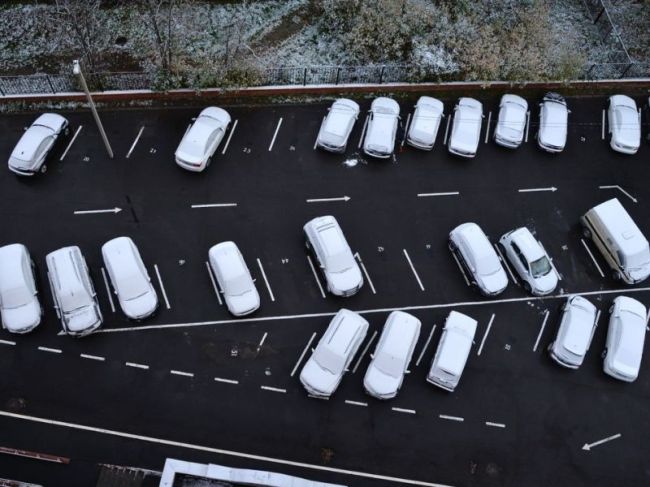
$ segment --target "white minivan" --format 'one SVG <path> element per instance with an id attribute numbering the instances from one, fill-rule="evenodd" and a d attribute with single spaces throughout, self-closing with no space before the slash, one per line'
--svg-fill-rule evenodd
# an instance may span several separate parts
<path id="1" fill-rule="evenodd" d="M 458 385 L 466 364 L 477 328 L 477 321 L 466 315 L 452 310 L 446 320 L 437 350 L 427 377 L 427 381 L 452 393 Z"/>
<path id="2" fill-rule="evenodd" d="M 592 208 L 580 218 L 584 236 L 592 240 L 605 259 L 612 270 L 614 279 L 620 279 L 629 284 L 637 284 L 650 276 L 650 246 L 646 238 L 627 212 L 618 199 L 614 198 Z"/>

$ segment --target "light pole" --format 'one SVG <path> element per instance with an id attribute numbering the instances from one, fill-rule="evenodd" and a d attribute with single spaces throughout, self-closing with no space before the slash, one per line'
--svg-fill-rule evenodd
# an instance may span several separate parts
<path id="1" fill-rule="evenodd" d="M 85 93 L 92 113 L 110 158 L 113 159 L 113 152 L 105 132 L 97 111 L 93 100 L 80 67 L 79 60 L 73 60 L 73 72 L 78 78 L 82 88 Z"/>

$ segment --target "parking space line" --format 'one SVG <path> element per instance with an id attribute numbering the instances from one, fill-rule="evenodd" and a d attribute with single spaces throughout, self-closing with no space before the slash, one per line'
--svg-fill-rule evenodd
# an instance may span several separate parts
<path id="1" fill-rule="evenodd" d="M 59 160 L 60 162 L 63 161 L 71 147 L 72 146 L 83 127 L 83 125 L 80 125 L 76 131 L 68 145 Z"/>
<path id="2" fill-rule="evenodd" d="M 506 425 L 502 423 L 498 423 L 487 421 L 484 423 L 488 426 L 500 428 L 506 428 Z"/>
<path id="3" fill-rule="evenodd" d="M 125 362 L 125 366 L 133 368 L 139 368 L 137 369 L 147 370 L 149 369 L 149 365 L 142 364 L 138 363 L 130 362 Z"/>
<path id="4" fill-rule="evenodd" d="M 170 370 L 170 374 L 179 376 L 190 377 L 190 378 L 194 377 L 194 374 L 193 373 L 176 370 L 172 370 L 174 369 Z"/>
<path id="5" fill-rule="evenodd" d="M 605 140 L 605 128 L 606 110 L 604 109 L 602 110 L 601 127 L 601 139 L 604 140 Z"/>
<path id="6" fill-rule="evenodd" d="M 403 252 L 406 259 L 412 271 L 413 275 L 414 275 L 421 290 L 421 291 L 425 291 L 425 289 L 417 272 L 412 262 L 406 249 L 403 249 Z"/>
<path id="7" fill-rule="evenodd" d="M 547 322 L 550 312 L 546 309 L 544 317 L 540 330 L 533 348 L 533 352 L 536 352 L 537 349 Z"/>
<path id="8" fill-rule="evenodd" d="M 480 356 L 487 338 L 489 333 L 491 329 L 491 327 L 495 317 L 495 316 L 494 312 L 491 316 L 490 320 L 487 327 L 480 344 L 479 348 L 476 355 Z"/>
<path id="9" fill-rule="evenodd" d="M 114 314 L 116 310 L 114 304 L 110 288 L 104 267 L 101 267 L 101 272 L 105 286 L 106 291 L 109 301 L 111 309 L 111 310 Z"/>
<path id="10" fill-rule="evenodd" d="M 452 250 L 451 254 L 459 269 L 467 286 L 470 286 L 470 282 L 466 275 L 464 270 L 457 257 L 453 251 Z"/>
<path id="11" fill-rule="evenodd" d="M 620 191 L 621 192 L 635 203 L 639 202 L 638 201 L 638 200 L 620 186 L 618 185 L 602 185 L 604 186 L 599 186 L 599 189 L 616 189 Z"/>
<path id="12" fill-rule="evenodd" d="M 275 301 L 274 295 L 271 288 L 263 267 L 261 262 L 259 258 L 257 258 L 257 263 L 260 269 L 262 276 L 267 288 L 271 301 Z"/>
<path id="13" fill-rule="evenodd" d="M 358 144 L 358 149 L 360 149 L 362 145 L 365 133 L 367 126 L 369 116 L 367 114 L 366 116 L 362 130 L 362 131 Z"/>
<path id="14" fill-rule="evenodd" d="M 441 414 L 440 413 L 439 418 L 442 419 L 459 422 L 463 422 L 465 418 L 461 417 L 447 415 Z"/>
<path id="15" fill-rule="evenodd" d="M 366 402 L 362 402 L 349 400 L 345 400 L 345 404 L 357 406 L 366 407 L 369 405 Z"/>
<path id="16" fill-rule="evenodd" d="M 126 156 L 127 160 L 129 158 L 137 144 L 142 134 L 145 127 L 144 124 L 140 129 L 137 135 Z"/>
<path id="17" fill-rule="evenodd" d="M 452 117 L 453 119 L 453 114 L 450 114 L 448 118 L 447 117 L 447 122 L 445 132 L 443 141 L 443 145 L 446 145 L 447 143 L 449 128 Z"/>
<path id="18" fill-rule="evenodd" d="M 101 356 L 85 354 L 81 353 L 80 356 L 82 358 L 98 361 L 105 361 L 105 357 Z"/>
<path id="19" fill-rule="evenodd" d="M 39 345 L 38 350 L 45 352 L 53 353 L 57 354 L 61 354 L 63 350 L 59 349 L 52 348 L 41 346 L 40 347 Z"/>
<path id="20" fill-rule="evenodd" d="M 316 399 L 325 401 L 329 401 L 330 397 L 326 397 L 313 395 L 311 394 L 307 394 L 307 397 L 312 399 Z"/>
<path id="21" fill-rule="evenodd" d="M 352 371 L 353 375 L 357 370 L 362 360 L 376 337 L 378 332 L 375 330 L 369 341 L 367 343 L 357 361 Z"/>
<path id="22" fill-rule="evenodd" d="M 601 268 L 598 263 L 593 254 L 584 240 L 581 237 L 580 241 L 581 240 L 582 244 L 589 255 L 592 261 L 596 267 L 601 277 L 605 277 L 605 276 Z"/>
<path id="23" fill-rule="evenodd" d="M 157 264 L 154 264 L 154 268 L 156 273 L 160 288 L 162 292 L 166 307 L 169 311 L 171 308 L 163 282 Z"/>
<path id="24" fill-rule="evenodd" d="M 221 294 L 217 286 L 215 279 L 213 275 L 212 270 L 208 261 L 205 262 L 205 263 L 213 289 L 218 300 L 219 306 L 223 305 L 223 303 L 220 294 Z"/>
<path id="25" fill-rule="evenodd" d="M 446 196 L 456 196 L 460 195 L 460 192 L 455 191 L 453 192 L 447 192 L 427 193 L 419 193 L 418 192 L 417 197 L 425 197 Z"/>
<path id="26" fill-rule="evenodd" d="M 195 204 L 191 205 L 191 209 L 211 208 L 234 207 L 238 207 L 237 203 L 210 203 L 206 204 Z"/>
<path id="27" fill-rule="evenodd" d="M 295 365 L 291 372 L 290 377 L 294 376 L 304 357 L 311 344 L 315 338 L 317 334 L 315 331 L 311 336 L 309 340 L 304 348 Z"/>
<path id="28" fill-rule="evenodd" d="M 281 393 L 285 393 L 287 392 L 286 389 L 278 388 L 269 386 L 265 386 L 263 385 L 259 387 L 261 388 L 260 389 L 268 391 Z"/>
<path id="29" fill-rule="evenodd" d="M 402 413 L 415 415 L 416 414 L 416 410 L 412 409 L 401 408 L 397 407 L 391 407 L 392 411 Z"/>
<path id="30" fill-rule="evenodd" d="M 530 120 L 530 111 L 527 111 L 526 118 L 525 137 L 525 143 L 528 143 L 529 134 Z"/>
<path id="31" fill-rule="evenodd" d="M 223 149 L 221 153 L 222 153 L 223 156 L 226 152 L 229 146 L 229 144 L 234 133 L 238 123 L 238 119 L 236 119 L 231 129 Z"/>
<path id="32" fill-rule="evenodd" d="M 313 150 L 316 150 L 318 143 L 318 137 L 322 128 L 323 125 L 326 118 L 326 116 L 323 116 L 323 118 L 319 127 L 319 130 L 315 139 L 313 147 Z"/>
<path id="33" fill-rule="evenodd" d="M 272 139 L 268 149 L 268 151 L 271 151 L 272 149 L 278 133 L 280 129 L 283 119 L 284 118 L 280 117 Z"/>
<path id="34" fill-rule="evenodd" d="M 214 377 L 214 381 L 218 382 L 223 383 L 234 385 L 238 385 L 239 383 L 239 381 L 237 380 L 227 379 L 216 377 Z"/>
<path id="35" fill-rule="evenodd" d="M 15 346 L 17 342 L 5 340 L 0 340 L 0 344 L 12 346 Z"/>
<path id="36" fill-rule="evenodd" d="M 489 134 L 490 132 L 491 116 L 492 112 L 490 111 L 488 116 L 488 120 L 486 126 L 485 138 L 484 143 L 488 143 Z"/>
<path id="37" fill-rule="evenodd" d="M 326 298 L 326 296 L 323 288 L 316 272 L 315 267 L 309 255 L 306 255 L 307 259 L 312 272 L 315 279 L 317 283 L 319 290 L 321 294 L 322 298 Z"/>
<path id="38" fill-rule="evenodd" d="M 401 144 L 401 147 L 403 147 L 405 143 L 407 136 L 408 131 L 411 119 L 411 113 L 409 112 L 408 114 L 403 137 Z"/>
<path id="39" fill-rule="evenodd" d="M 512 281 L 515 285 L 519 285 L 519 284 L 512 271 L 507 261 L 504 257 L 498 245 L 499 244 L 494 244 L 494 247 L 498 254 L 499 254 L 500 258 L 508 272 L 512 280 Z"/>
<path id="40" fill-rule="evenodd" d="M 261 349 L 268 335 L 268 332 L 265 332 L 260 341 L 257 348 L 257 352 L 259 352 Z"/>
<path id="41" fill-rule="evenodd" d="M 431 341 L 431 340 L 436 328 L 436 324 L 434 324 L 428 337 L 422 349 L 416 362 L 416 368 L 420 363 Z"/>
<path id="42" fill-rule="evenodd" d="M 357 252 L 355 255 L 370 286 L 373 294 L 377 294 L 373 283 L 361 258 L 360 254 Z"/>

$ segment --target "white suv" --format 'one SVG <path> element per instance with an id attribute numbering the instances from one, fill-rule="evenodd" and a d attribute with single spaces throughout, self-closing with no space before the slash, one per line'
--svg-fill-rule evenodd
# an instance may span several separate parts
<path id="1" fill-rule="evenodd" d="M 34 276 L 33 263 L 26 247 L 21 244 L 10 244 L 0 248 L 0 311 L 3 328 L 12 333 L 26 333 L 31 331 L 40 324 L 42 316 L 42 308 L 40 304 Z"/>
<path id="2" fill-rule="evenodd" d="M 342 153 L 345 151 L 349 137 L 360 112 L 359 104 L 351 100 L 342 98 L 336 100 L 328 110 L 328 113 L 320 127 L 317 139 L 317 146 L 327 151 L 338 153 Z"/>
<path id="3" fill-rule="evenodd" d="M 548 152 L 555 153 L 561 152 L 565 147 L 567 139 L 568 121 L 568 116 L 569 112 L 566 101 L 560 94 L 550 92 L 545 95 L 540 106 L 540 124 L 537 138 L 539 147 Z"/>
<path id="4" fill-rule="evenodd" d="M 398 124 L 400 108 L 397 102 L 389 98 L 383 97 L 378 97 L 372 103 L 363 148 L 365 154 L 377 158 L 389 158 L 393 152 Z"/>
<path id="5" fill-rule="evenodd" d="M 597 324 L 597 309 L 591 302 L 580 296 L 576 295 L 568 298 L 563 307 L 563 313 L 555 341 L 549 345 L 548 349 L 551 357 L 555 362 L 562 366 L 576 370 L 583 362 L 592 340 Z"/>
<path id="6" fill-rule="evenodd" d="M 646 330 L 646 318 L 647 312 L 645 306 L 637 300 L 624 296 L 618 296 L 614 301 L 610 311 L 610 317 L 603 363 L 604 372 L 617 379 L 627 382 L 633 382 L 638 377 L 643 353 Z"/>

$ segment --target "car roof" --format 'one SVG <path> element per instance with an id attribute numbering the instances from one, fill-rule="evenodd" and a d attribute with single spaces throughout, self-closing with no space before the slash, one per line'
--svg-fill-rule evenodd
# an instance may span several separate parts
<path id="1" fill-rule="evenodd" d="M 371 105 L 371 110 L 375 112 L 375 113 L 379 113 L 399 115 L 400 111 L 399 104 L 394 100 L 390 98 L 384 97 L 379 97 L 374 99 Z"/>
<path id="2" fill-rule="evenodd" d="M 34 157 L 42 141 L 54 133 L 52 129 L 50 128 L 39 125 L 33 125 L 25 131 L 12 152 L 11 157 L 27 161 L 31 161 Z"/>
<path id="3" fill-rule="evenodd" d="M 326 332 L 323 337 L 322 342 L 329 349 L 334 350 L 340 353 L 347 353 L 354 339 L 361 328 L 368 324 L 366 320 L 359 315 L 351 311 L 342 308 L 333 318 Z"/>
<path id="4" fill-rule="evenodd" d="M 530 261 L 536 260 L 544 256 L 545 252 L 538 241 L 526 227 L 521 227 L 513 232 L 511 236 L 513 240 L 517 245 L 526 258 Z"/>
<path id="5" fill-rule="evenodd" d="M 309 222 L 317 234 L 326 255 L 334 255 L 349 249 L 348 245 L 337 221 L 332 215 L 326 215 L 328 216 L 319 217 L 314 219 Z"/>
<path id="6" fill-rule="evenodd" d="M 231 241 L 226 241 L 213 246 L 209 251 L 210 255 L 217 263 L 224 279 L 228 279 L 237 277 L 241 275 L 246 271 L 241 254 L 236 244 Z"/>
<path id="7" fill-rule="evenodd" d="M 451 374 L 458 375 L 463 371 L 472 343 L 473 338 L 476 330 L 477 322 L 470 317 L 456 311 L 452 311 L 447 318 L 445 325 L 446 332 L 437 362 L 437 366 Z"/>
<path id="8" fill-rule="evenodd" d="M 648 242 L 646 238 L 620 202 L 617 198 L 613 198 L 596 206 L 591 210 L 608 229 L 616 244 L 624 254 L 631 255 L 643 251 L 648 247 Z"/>
<path id="9" fill-rule="evenodd" d="M 563 340 L 563 345 L 571 352 L 578 354 L 584 353 L 589 341 L 593 324 L 596 314 L 596 307 L 590 302 L 580 296 L 575 296 L 570 300 L 568 325 L 565 331 L 565 335 Z M 589 320 L 588 327 L 583 326 L 585 320 Z"/>
<path id="10" fill-rule="evenodd" d="M 124 264 L 130 264 L 136 261 L 135 254 L 136 252 L 135 245 L 130 237 L 123 236 L 121 237 L 117 237 L 105 243 L 102 247 L 102 253 L 111 259 L 113 263 L 119 265 Z"/>
<path id="11" fill-rule="evenodd" d="M 23 273 L 22 262 L 22 258 L 26 251 L 26 247 L 21 244 L 11 244 L 0 247 L 0 271 L 2 275 L 0 282 L 2 289 L 10 289 L 19 286 L 23 286 L 25 277 Z"/>
<path id="12" fill-rule="evenodd" d="M 394 356 L 404 356 L 410 348 L 415 334 L 420 329 L 421 323 L 416 317 L 403 312 L 397 311 L 391 313 L 388 318 L 386 323 L 384 333 L 386 334 L 382 343 L 382 350 Z"/>

